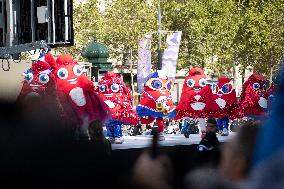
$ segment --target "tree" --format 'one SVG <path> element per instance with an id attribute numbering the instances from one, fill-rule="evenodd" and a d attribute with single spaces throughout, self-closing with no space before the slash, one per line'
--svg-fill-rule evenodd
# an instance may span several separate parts
<path id="1" fill-rule="evenodd" d="M 192 66 L 206 67 L 212 69 L 219 74 L 223 73 L 229 70 L 236 64 L 240 64 L 244 68 L 252 65 L 254 69 L 267 75 L 271 72 L 271 68 L 277 67 L 284 48 L 284 7 L 283 0 L 276 0 L 270 1 L 258 0 L 161 0 L 163 30 L 178 31 L 183 31 L 178 65 L 178 69 L 183 68 L 188 68 Z M 108 5 L 103 13 L 99 12 L 96 0 L 89 0 L 88 3 L 75 7 L 74 15 L 75 46 L 70 49 L 73 54 L 79 57 L 82 50 L 91 40 L 95 32 L 98 39 L 109 47 L 112 58 L 120 58 L 124 50 L 130 47 L 133 51 L 133 55 L 137 55 L 138 40 L 144 35 L 149 32 L 157 31 L 157 0 L 140 0 L 136 1 L 128 0 L 117 0 Z M 153 34 L 153 52 L 157 49 L 157 36 Z M 155 60 L 156 53 L 153 53 L 153 59 Z"/>
<path id="2" fill-rule="evenodd" d="M 190 0 L 186 1 L 176 0 L 169 0 L 165 6 L 166 22 L 168 30 L 180 30 L 183 32 L 181 49 L 180 67 L 185 67 L 194 66 L 218 68 L 218 70 L 225 70 L 232 65 L 227 62 L 232 62 L 233 56 L 232 47 L 238 24 L 238 16 L 234 14 L 236 9 L 234 1 L 230 1 L 221 0 L 217 1 L 199 0 Z M 218 61 L 216 62 L 211 61 L 214 57 L 218 57 Z"/>
<path id="3" fill-rule="evenodd" d="M 100 39 L 110 48 L 111 55 L 114 57 L 119 57 L 127 48 L 131 48 L 133 52 L 133 55 L 137 55 L 138 43 L 139 39 L 143 37 L 147 33 L 154 31 L 156 28 L 156 7 L 150 6 L 146 1 L 118 0 L 112 3 L 106 10 L 105 14 L 103 16 L 100 35 Z"/>
<path id="4" fill-rule="evenodd" d="M 252 0 L 248 3 L 240 5 L 240 14 L 242 14 L 242 23 L 235 41 L 235 46 L 238 62 L 245 67 L 249 66 L 253 66 L 255 70 L 269 76 L 270 68 L 275 66 L 278 64 L 283 51 L 283 37 L 284 32 L 283 13 L 283 4 L 280 0 L 272 1 L 260 1 Z"/>

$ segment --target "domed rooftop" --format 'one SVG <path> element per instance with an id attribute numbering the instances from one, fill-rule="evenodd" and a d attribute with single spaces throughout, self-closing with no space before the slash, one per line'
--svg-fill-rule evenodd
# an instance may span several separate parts
<path id="1" fill-rule="evenodd" d="M 82 53 L 82 55 L 85 59 L 86 57 L 90 63 L 94 63 L 96 64 L 103 63 L 107 63 L 107 59 L 109 56 L 108 48 L 103 44 L 98 42 L 96 36 L 94 36 L 94 38 L 92 42 L 87 45 L 89 46 L 86 47 Z"/>

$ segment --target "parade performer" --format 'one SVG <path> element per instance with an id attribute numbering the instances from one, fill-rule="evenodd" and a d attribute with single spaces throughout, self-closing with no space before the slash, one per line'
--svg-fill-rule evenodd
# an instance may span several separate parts
<path id="1" fill-rule="evenodd" d="M 17 101 L 21 103 L 22 102 L 29 99 L 29 98 L 34 97 L 44 98 L 44 96 L 53 92 L 54 90 L 54 76 L 51 72 L 51 68 L 49 64 L 43 60 L 39 60 L 32 64 L 32 65 L 29 69 L 22 74 L 24 77 L 23 85 Z"/>
<path id="2" fill-rule="evenodd" d="M 218 79 L 218 83 L 211 86 L 213 95 L 213 100 L 210 107 L 212 108 L 211 111 L 210 116 L 217 118 L 218 118 L 217 123 L 219 132 L 222 136 L 226 136 L 229 135 L 229 120 L 230 116 L 235 115 L 235 112 L 237 108 L 237 100 L 236 93 L 231 82 L 229 78 L 223 76 Z"/>
<path id="3" fill-rule="evenodd" d="M 207 85 L 207 78 L 201 68 L 193 68 L 189 71 L 189 75 L 186 78 L 184 82 L 183 88 L 179 104 L 178 104 L 176 109 L 177 111 L 177 115 L 176 119 L 180 119 L 185 117 L 194 118 L 198 119 L 202 135 L 203 137 L 206 131 L 206 124 L 205 120 L 208 116 L 208 111 L 210 108 L 210 103 L 212 100 L 212 91 L 209 85 Z"/>
<path id="4" fill-rule="evenodd" d="M 91 121 L 95 119 L 105 121 L 109 118 L 110 114 L 109 109 L 105 103 L 95 94 L 94 89 L 93 83 L 83 74 L 84 70 L 84 66 L 79 65 L 69 54 L 62 54 L 55 60 L 49 52 L 45 57 L 46 62 L 48 62 L 53 70 L 51 71 L 55 76 L 57 94 L 59 99 L 59 103 L 66 118 L 65 119 L 72 122 L 76 128 L 76 135 L 79 139 L 84 138 L 88 136 L 87 131 L 88 126 Z"/>
<path id="5" fill-rule="evenodd" d="M 144 86 L 144 90 L 142 94 L 142 98 L 136 109 L 137 113 L 140 118 L 142 124 L 148 124 L 152 123 L 155 119 L 158 127 L 159 135 L 159 140 L 165 140 L 163 133 L 164 129 L 164 125 L 163 118 L 173 118 L 176 116 L 175 107 L 171 96 L 171 92 L 173 89 L 173 82 L 167 77 L 165 73 L 159 70 L 147 76 L 147 80 Z"/>
<path id="6" fill-rule="evenodd" d="M 269 85 L 269 81 L 265 78 L 259 74 L 253 73 L 243 85 L 242 90 L 242 91 L 239 103 L 239 108 L 238 113 L 239 111 L 239 116 L 245 116 L 243 115 L 254 116 L 252 117 L 258 116 L 265 115 L 267 108 L 268 103 L 268 99 L 269 93 L 268 95 L 267 90 Z"/>
<path id="7" fill-rule="evenodd" d="M 138 123 L 138 118 L 136 113 L 133 109 L 133 98 L 130 89 L 126 87 L 125 83 L 123 81 L 122 77 L 112 72 L 108 72 L 99 82 L 99 86 L 95 89 L 96 93 L 100 96 L 109 107 L 112 114 L 112 118 L 106 123 L 107 133 L 109 140 L 113 143 L 119 144 L 123 143 L 123 139 L 122 132 L 121 128 L 122 124 L 130 124 L 136 126 Z"/>

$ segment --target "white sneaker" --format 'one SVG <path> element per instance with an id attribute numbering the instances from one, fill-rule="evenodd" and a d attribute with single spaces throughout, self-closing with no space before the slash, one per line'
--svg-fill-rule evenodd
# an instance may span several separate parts
<path id="1" fill-rule="evenodd" d="M 164 141 L 165 139 L 165 137 L 163 133 L 161 133 L 163 132 L 159 133 L 159 141 Z"/>
<path id="2" fill-rule="evenodd" d="M 229 134 L 229 133 L 228 129 L 224 128 L 222 133 L 221 136 L 228 136 Z"/>
<path id="3" fill-rule="evenodd" d="M 122 137 L 118 137 L 120 138 L 115 138 L 114 141 L 115 144 L 122 144 L 124 142 L 124 138 Z"/>

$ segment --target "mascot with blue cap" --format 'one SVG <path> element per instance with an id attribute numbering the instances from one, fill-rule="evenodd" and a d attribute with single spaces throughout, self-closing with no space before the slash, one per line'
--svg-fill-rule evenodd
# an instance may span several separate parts
<path id="1" fill-rule="evenodd" d="M 149 124 L 155 121 L 158 127 L 159 136 L 159 140 L 166 140 L 163 134 L 164 130 L 164 123 L 163 118 L 174 118 L 176 115 L 175 107 L 172 99 L 171 92 L 173 89 L 173 82 L 165 73 L 159 70 L 147 76 L 147 80 L 144 85 L 144 89 L 141 100 L 136 109 L 137 113 L 140 118 L 142 124 Z"/>

